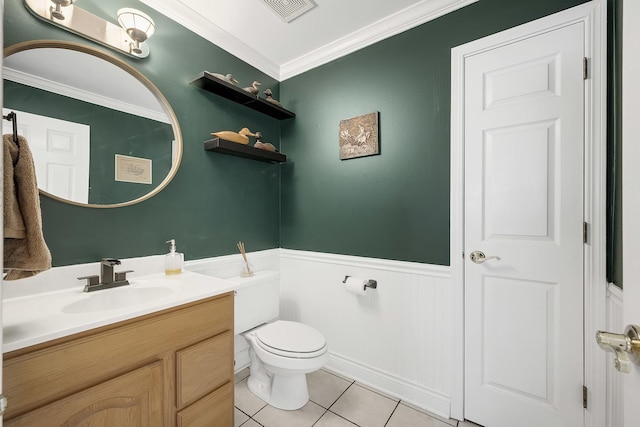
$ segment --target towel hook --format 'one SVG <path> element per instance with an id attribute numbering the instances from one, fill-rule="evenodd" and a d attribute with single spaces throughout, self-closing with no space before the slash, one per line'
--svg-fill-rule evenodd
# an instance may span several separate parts
<path id="1" fill-rule="evenodd" d="M 5 116 L 4 114 L 2 118 L 12 122 L 13 134 L 13 140 L 15 143 L 19 145 L 18 133 L 17 128 L 17 117 L 16 112 L 12 111 Z"/>

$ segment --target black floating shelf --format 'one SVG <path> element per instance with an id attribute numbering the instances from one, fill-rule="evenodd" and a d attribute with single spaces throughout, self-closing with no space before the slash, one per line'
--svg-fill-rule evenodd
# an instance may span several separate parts
<path id="1" fill-rule="evenodd" d="M 210 151 L 243 157 L 270 163 L 282 163 L 286 162 L 286 156 L 277 152 L 273 152 L 253 147 L 253 146 L 242 144 L 218 138 L 215 138 L 204 142 L 204 149 Z"/>
<path id="2" fill-rule="evenodd" d="M 250 108 L 280 120 L 296 117 L 294 113 L 247 92 L 241 88 L 233 85 L 214 76 L 210 73 L 205 71 L 189 80 L 190 84 L 213 93 Z"/>

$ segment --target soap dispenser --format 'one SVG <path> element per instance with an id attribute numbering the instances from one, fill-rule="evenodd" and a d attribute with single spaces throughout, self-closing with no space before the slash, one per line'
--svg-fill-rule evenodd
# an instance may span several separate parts
<path id="1" fill-rule="evenodd" d="M 175 238 L 165 242 L 170 244 L 170 252 L 165 255 L 165 275 L 176 275 L 182 272 L 184 258 L 182 253 L 176 252 L 176 247 Z"/>

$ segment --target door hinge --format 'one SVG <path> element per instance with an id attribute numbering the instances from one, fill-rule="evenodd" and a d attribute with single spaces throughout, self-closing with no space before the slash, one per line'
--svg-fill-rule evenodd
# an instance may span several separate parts
<path id="1" fill-rule="evenodd" d="M 587 409 L 588 405 L 588 389 L 587 387 L 583 385 L 583 408 L 586 409 Z"/>
<path id="2" fill-rule="evenodd" d="M 588 224 L 587 222 L 583 222 L 583 243 L 588 243 Z"/>
<path id="3" fill-rule="evenodd" d="M 4 394 L 0 394 L 0 417 L 3 415 L 7 407 L 8 403 L 6 396 Z"/>
<path id="4" fill-rule="evenodd" d="M 588 79 L 589 61 L 587 57 L 584 57 L 583 60 L 583 78 L 584 80 Z"/>
<path id="5" fill-rule="evenodd" d="M 463 250 L 462 255 L 462 259 L 465 259 L 465 253 Z"/>

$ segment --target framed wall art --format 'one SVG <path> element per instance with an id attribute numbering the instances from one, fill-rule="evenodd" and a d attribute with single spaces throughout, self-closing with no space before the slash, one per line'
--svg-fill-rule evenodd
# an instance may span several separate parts
<path id="1" fill-rule="evenodd" d="M 148 159 L 115 154 L 115 180 L 126 182 L 148 184 L 152 184 L 152 160 Z"/>
<path id="2" fill-rule="evenodd" d="M 339 155 L 341 160 L 380 154 L 379 143 L 379 112 L 374 112 L 348 119 L 341 120 L 339 126 Z"/>

